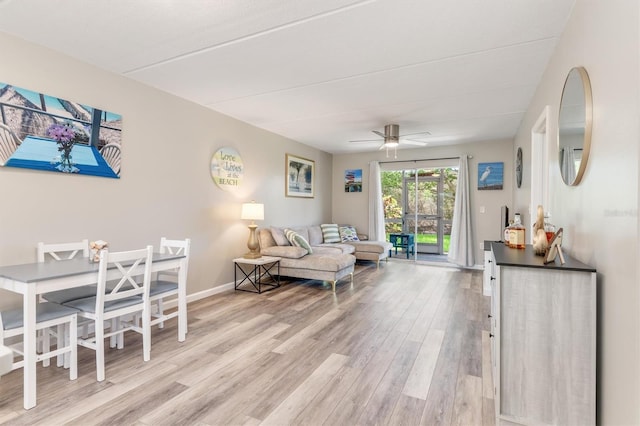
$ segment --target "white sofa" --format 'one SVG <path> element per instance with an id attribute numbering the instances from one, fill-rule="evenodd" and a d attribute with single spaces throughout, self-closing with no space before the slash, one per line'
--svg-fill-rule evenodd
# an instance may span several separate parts
<path id="1" fill-rule="evenodd" d="M 345 276 L 349 275 L 353 283 L 353 272 L 356 259 L 371 260 L 378 264 L 380 260 L 387 257 L 391 244 L 386 242 L 366 241 L 350 241 L 342 243 L 325 243 L 320 225 L 288 228 L 299 234 L 309 243 L 312 253 L 309 254 L 306 248 L 291 245 L 284 235 L 283 228 L 274 227 L 258 229 L 258 236 L 262 255 L 281 257 L 280 272 L 281 276 L 329 281 L 335 291 L 336 282 Z"/>

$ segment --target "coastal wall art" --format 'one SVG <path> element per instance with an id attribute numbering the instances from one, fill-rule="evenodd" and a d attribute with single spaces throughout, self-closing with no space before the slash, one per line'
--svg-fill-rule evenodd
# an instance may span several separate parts
<path id="1" fill-rule="evenodd" d="M 487 163 L 478 163 L 478 190 L 503 190 L 504 168 L 504 162 L 489 162 Z"/>
<path id="2" fill-rule="evenodd" d="M 314 198 L 314 185 L 315 161 L 295 156 L 290 154 L 286 154 L 285 172 L 287 177 L 285 187 L 285 195 L 288 197 L 293 197 Z"/>
<path id="3" fill-rule="evenodd" d="M 211 159 L 210 168 L 211 175 L 214 181 L 219 188 L 225 191 L 235 191 L 242 183 L 244 172 L 244 166 L 240 155 L 235 149 L 228 147 L 223 147 L 216 151 Z"/>
<path id="4" fill-rule="evenodd" d="M 122 119 L 121 115 L 95 108 L 76 102 L 37 92 L 0 82 L 0 166 L 32 169 L 51 172 L 116 178 L 120 178 Z"/>
<path id="5" fill-rule="evenodd" d="M 345 192 L 351 193 L 352 192 L 362 192 L 362 169 L 346 169 L 345 172 Z"/>

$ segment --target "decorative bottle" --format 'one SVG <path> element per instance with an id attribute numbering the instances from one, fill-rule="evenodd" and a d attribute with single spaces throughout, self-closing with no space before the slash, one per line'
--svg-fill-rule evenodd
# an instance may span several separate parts
<path id="1" fill-rule="evenodd" d="M 513 220 L 509 220 L 509 224 L 506 228 L 505 226 L 503 240 L 505 245 L 510 246 L 510 229 L 513 225 Z"/>
<path id="2" fill-rule="evenodd" d="M 544 217 L 544 228 L 548 242 L 550 242 L 555 233 L 556 230 L 555 225 L 551 224 L 549 220 L 550 216 L 550 212 L 545 212 Z"/>
<path id="3" fill-rule="evenodd" d="M 514 221 L 513 225 L 509 229 L 509 247 L 514 248 L 521 249 L 525 249 L 525 228 L 522 224 L 520 214 L 516 212 L 514 216 Z"/>

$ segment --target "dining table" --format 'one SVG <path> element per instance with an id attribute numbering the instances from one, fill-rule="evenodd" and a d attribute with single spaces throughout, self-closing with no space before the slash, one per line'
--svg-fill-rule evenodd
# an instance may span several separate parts
<path id="1" fill-rule="evenodd" d="M 30 135 L 25 138 L 13 153 L 6 161 L 5 166 L 51 171 L 59 172 L 58 168 L 60 153 L 57 142 L 51 139 L 43 138 Z M 77 169 L 76 173 L 81 174 L 115 178 L 120 178 L 109 165 L 95 146 L 77 143 L 73 145 L 71 152 L 72 162 Z"/>
<path id="2" fill-rule="evenodd" d="M 36 406 L 36 351 L 37 347 L 36 326 L 36 309 L 38 296 L 44 293 L 98 283 L 98 262 L 92 262 L 86 257 L 77 257 L 69 260 L 37 262 L 14 265 L 0 266 L 0 288 L 22 295 L 23 300 L 24 348 L 24 408 L 29 409 Z M 151 272 L 177 270 L 178 282 L 178 342 L 184 342 L 187 333 L 186 284 L 187 258 L 181 254 L 153 253 Z M 118 278 L 118 271 L 115 266 L 109 265 L 107 280 Z M 133 275 L 144 275 L 144 264 L 141 263 L 132 271 Z"/>

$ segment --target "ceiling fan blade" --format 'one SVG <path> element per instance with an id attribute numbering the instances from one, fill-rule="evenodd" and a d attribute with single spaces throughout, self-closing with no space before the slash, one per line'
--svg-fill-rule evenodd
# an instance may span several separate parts
<path id="1" fill-rule="evenodd" d="M 378 143 L 383 142 L 379 139 L 368 139 L 366 140 L 351 140 L 348 142 L 353 143 L 371 143 L 376 142 Z"/>
<path id="2" fill-rule="evenodd" d="M 403 143 L 409 145 L 425 146 L 428 145 L 428 142 L 421 141 L 409 139 L 402 139 L 401 141 L 401 145 Z"/>
<path id="3" fill-rule="evenodd" d="M 401 138 L 403 138 L 407 136 L 426 135 L 431 135 L 431 133 L 427 131 L 422 132 L 414 133 L 400 135 Z"/>
<path id="4" fill-rule="evenodd" d="M 384 139 L 386 137 L 385 134 L 379 131 L 373 130 L 372 132 L 376 134 Z"/>

